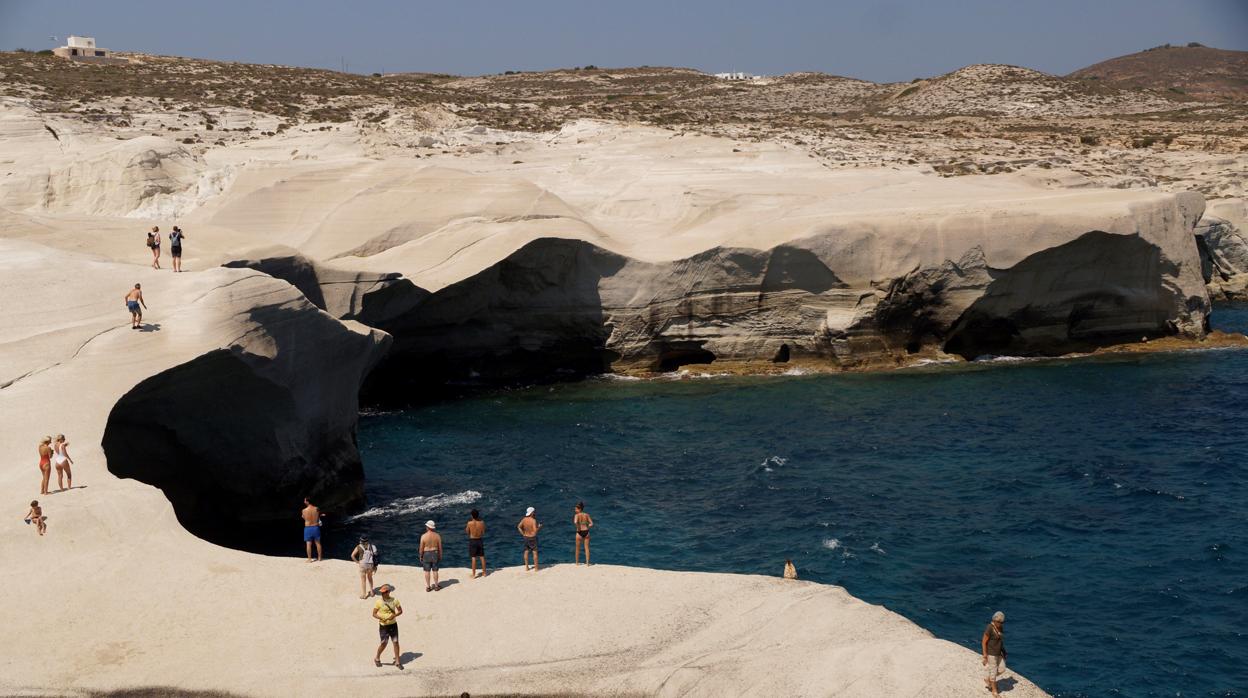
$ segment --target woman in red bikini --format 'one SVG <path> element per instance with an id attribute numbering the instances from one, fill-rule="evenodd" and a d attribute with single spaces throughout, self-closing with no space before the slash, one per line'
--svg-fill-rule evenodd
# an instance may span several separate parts
<path id="1" fill-rule="evenodd" d="M 51 471 L 51 459 L 53 454 L 53 450 L 51 446 L 52 440 L 51 436 L 45 436 L 42 440 L 38 448 L 38 452 L 40 457 L 39 463 L 39 467 L 42 477 L 40 494 L 45 495 L 49 494 L 48 489 Z"/>

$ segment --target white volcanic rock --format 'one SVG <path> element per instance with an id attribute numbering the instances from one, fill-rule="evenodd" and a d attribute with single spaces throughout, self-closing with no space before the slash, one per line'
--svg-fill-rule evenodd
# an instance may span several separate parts
<path id="1" fill-rule="evenodd" d="M 1212 202 L 1196 229 L 1201 251 L 1204 277 L 1211 295 L 1216 299 L 1241 301 L 1248 300 L 1248 202 L 1242 199 L 1226 199 Z"/>

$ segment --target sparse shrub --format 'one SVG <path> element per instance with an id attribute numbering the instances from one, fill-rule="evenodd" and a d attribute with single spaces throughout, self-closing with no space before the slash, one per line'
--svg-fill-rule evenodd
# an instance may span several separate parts
<path id="1" fill-rule="evenodd" d="M 1180 88 L 1172 86 L 1168 88 L 1169 91 L 1178 94 L 1183 95 L 1181 94 L 1186 94 L 1184 90 Z"/>
<path id="2" fill-rule="evenodd" d="M 378 78 L 382 77 L 381 73 L 377 72 L 375 72 L 371 74 L 371 77 Z"/>
<path id="3" fill-rule="evenodd" d="M 1147 137 L 1137 138 L 1133 140 L 1132 144 L 1134 148 L 1145 148 L 1150 147 L 1160 140 L 1154 136 L 1145 136 Z"/>
<path id="4" fill-rule="evenodd" d="M 1198 42 L 1189 42 L 1186 46 L 1189 48 L 1201 48 L 1205 47 L 1204 45 Z"/>
<path id="5" fill-rule="evenodd" d="M 1100 140 L 1099 136 L 1093 135 L 1084 135 L 1079 137 L 1079 142 L 1084 145 L 1095 146 L 1100 144 Z"/>
<path id="6" fill-rule="evenodd" d="M 46 49 L 38 51 L 36 55 L 45 56 L 52 56 L 54 52 L 50 49 Z"/>

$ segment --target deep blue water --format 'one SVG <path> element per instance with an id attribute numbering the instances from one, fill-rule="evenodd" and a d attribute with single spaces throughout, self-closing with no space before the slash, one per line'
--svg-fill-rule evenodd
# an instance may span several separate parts
<path id="1" fill-rule="evenodd" d="M 856 596 L 898 612 L 942 637 L 974 648 L 992 611 L 1005 610 L 1011 666 L 1054 694 L 1065 696 L 1234 696 L 1248 694 L 1248 444 L 1248 350 L 1225 350 L 1163 355 L 923 369 L 864 375 L 627 382 L 604 380 L 507 392 L 361 419 L 360 436 L 372 510 L 337 532 L 340 548 L 352 534 L 368 531 L 389 562 L 416 562 L 414 548 L 422 521 L 433 516 L 446 533 L 447 564 L 467 566 L 462 528 L 469 507 L 479 507 L 491 528 L 487 551 L 493 564 L 519 565 L 521 548 L 513 527 L 529 504 L 543 520 L 543 563 L 571 561 L 572 505 L 583 498 L 596 522 L 592 553 L 596 562 L 674 569 L 779 574 L 785 558 L 793 558 L 801 577 L 841 585 Z M 1223 307 L 1215 313 L 1215 327 L 1248 329 L 1248 308 Z"/>

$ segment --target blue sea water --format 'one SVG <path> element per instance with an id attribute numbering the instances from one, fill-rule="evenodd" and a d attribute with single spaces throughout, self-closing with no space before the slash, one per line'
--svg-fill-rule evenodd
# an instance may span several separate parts
<path id="1" fill-rule="evenodd" d="M 519 565 L 521 548 L 513 527 L 529 504 L 543 521 L 543 563 L 572 560 L 572 505 L 582 499 L 596 522 L 592 546 L 595 562 L 662 568 L 778 575 L 789 557 L 803 578 L 841 585 L 863 600 L 884 605 L 946 639 L 974 648 L 991 612 L 1005 610 L 1010 666 L 1058 696 L 1236 696 L 1248 693 L 1248 414 L 1248 350 L 1218 350 L 1100 359 L 987 363 L 863 375 L 634 381 L 604 380 L 496 393 L 404 412 L 365 416 L 359 429 L 371 508 L 335 532 L 341 549 L 358 533 L 368 532 L 390 562 L 416 562 L 415 545 L 424 519 L 433 517 L 447 534 L 447 565 L 467 565 L 461 528 L 469 507 L 480 508 L 491 528 L 487 548 L 493 565 Z M 1215 314 L 1215 327 L 1248 330 L 1248 307 L 1221 307 Z"/>

